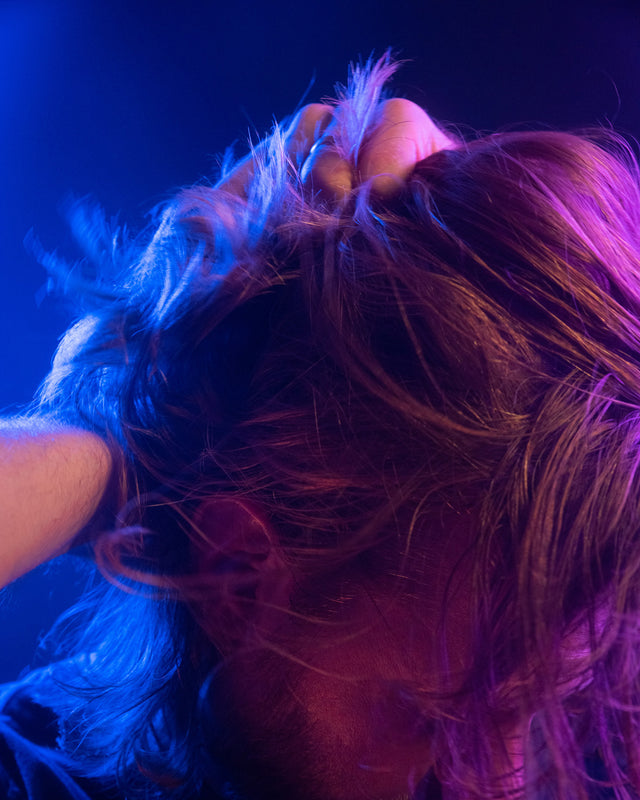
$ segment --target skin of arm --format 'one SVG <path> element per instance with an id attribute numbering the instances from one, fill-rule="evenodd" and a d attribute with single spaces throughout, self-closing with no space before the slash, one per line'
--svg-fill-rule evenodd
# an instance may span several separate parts
<path id="1" fill-rule="evenodd" d="M 4 586 L 41 563 L 68 550 L 79 532 L 88 524 L 100 506 L 108 487 L 112 469 L 112 456 L 104 441 L 88 431 L 60 426 L 47 420 L 8 419 L 0 421 L 0 586 Z"/>

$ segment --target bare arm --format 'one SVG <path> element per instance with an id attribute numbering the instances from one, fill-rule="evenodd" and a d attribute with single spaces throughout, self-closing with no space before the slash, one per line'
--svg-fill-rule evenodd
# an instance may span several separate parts
<path id="1" fill-rule="evenodd" d="M 96 435 L 82 430 L 62 427 L 47 421 L 10 419 L 0 421 L 0 586 L 5 585 L 44 561 L 67 550 L 80 530 L 89 522 L 97 510 L 108 486 L 112 467 L 112 459 L 107 445 Z"/>
<path id="2" fill-rule="evenodd" d="M 57 425 L 45 420 L 0 419 L 0 586 L 5 585 L 44 561 L 67 550 L 104 502 L 113 466 L 109 448 L 100 438 L 86 431 Z M 422 109 L 406 100 L 394 99 L 383 104 L 381 116 L 362 153 L 357 175 L 353 164 L 339 157 L 331 146 L 332 136 L 339 131 L 341 120 L 330 106 L 319 104 L 306 105 L 295 117 L 286 132 L 285 143 L 288 156 L 298 165 L 304 164 L 302 171 L 305 181 L 339 199 L 355 185 L 372 180 L 372 191 L 381 196 L 391 195 L 401 187 L 417 162 L 440 149 L 455 146 Z M 217 185 L 233 194 L 245 196 L 254 174 L 255 160 L 250 155 Z"/>

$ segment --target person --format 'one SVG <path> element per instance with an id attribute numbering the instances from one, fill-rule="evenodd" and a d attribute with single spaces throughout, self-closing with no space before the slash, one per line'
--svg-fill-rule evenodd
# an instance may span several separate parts
<path id="1" fill-rule="evenodd" d="M 89 553 L 104 576 L 54 629 L 52 665 L 3 690 L 0 746 L 0 785 L 10 798 L 209 798 L 345 800 L 638 797 L 640 718 L 640 446 L 640 196 L 638 167 L 627 144 L 609 132 L 510 131 L 465 140 L 404 99 L 385 97 L 383 87 L 395 68 L 388 58 L 355 69 L 335 104 L 308 105 L 216 184 L 187 188 L 158 212 L 150 232 L 133 241 L 119 240 L 94 211 L 77 204 L 71 218 L 94 261 L 66 272 L 64 281 L 80 295 L 82 314 L 63 340 L 34 410 L 0 427 L 2 582 L 73 546 Z"/>

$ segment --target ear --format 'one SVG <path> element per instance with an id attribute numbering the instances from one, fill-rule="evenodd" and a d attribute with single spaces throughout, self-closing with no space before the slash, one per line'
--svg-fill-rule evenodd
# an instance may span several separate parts
<path id="1" fill-rule="evenodd" d="M 250 643 L 253 637 L 267 635 L 282 619 L 282 614 L 287 612 L 292 585 L 292 573 L 285 560 L 276 535 L 260 509 L 244 500 L 226 497 L 207 500 L 199 508 L 194 521 L 193 548 L 194 570 L 204 590 L 192 607 L 197 620 L 224 655 Z"/>

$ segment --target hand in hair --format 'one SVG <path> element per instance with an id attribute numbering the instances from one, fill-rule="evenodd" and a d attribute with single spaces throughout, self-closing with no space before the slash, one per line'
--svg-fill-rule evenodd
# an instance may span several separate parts
<path id="1" fill-rule="evenodd" d="M 111 453 L 105 444 L 92 433 L 36 421 L 7 420 L 0 423 L 0 484 L 3 488 L 0 510 L 3 526 L 0 538 L 0 587 L 42 562 L 68 549 L 104 501 L 112 465 Z M 417 163 L 440 149 L 455 146 L 455 142 L 439 128 L 424 110 L 408 100 L 396 98 L 379 103 L 375 114 L 364 122 L 349 116 L 349 105 L 309 104 L 296 114 L 284 132 L 282 142 L 286 156 L 299 178 L 314 193 L 319 193 L 333 202 L 341 202 L 355 189 L 366 186 L 379 197 L 388 197 L 399 191 Z M 267 138 L 218 183 L 218 187 L 238 196 L 246 198 L 253 178 L 256 161 L 270 144 Z M 353 149 L 353 125 L 360 125 L 359 147 Z"/>
<path id="2" fill-rule="evenodd" d="M 335 141 L 339 140 L 344 122 L 339 113 L 331 116 L 325 131 L 314 143 L 306 157 L 302 171 L 303 179 L 311 184 L 314 189 L 329 193 L 339 200 L 359 186 L 368 185 L 373 193 L 381 197 L 389 197 L 399 192 L 417 163 L 440 150 L 454 147 L 455 143 L 432 119 L 421 107 L 403 98 L 393 98 L 382 104 L 370 130 L 366 131 L 362 144 L 357 153 L 350 157 L 335 147 Z M 319 117 L 325 123 L 326 117 Z"/>
<path id="3" fill-rule="evenodd" d="M 455 140 L 445 133 L 421 107 L 403 98 L 392 98 L 380 104 L 378 113 L 362 136 L 360 147 L 355 151 L 341 147 L 341 142 L 353 139 L 346 129 L 350 123 L 343 110 L 324 104 L 310 104 L 301 109 L 294 117 L 285 132 L 284 145 L 286 154 L 304 182 L 314 192 L 318 192 L 338 202 L 344 199 L 356 188 L 367 185 L 378 197 L 389 197 L 399 192 L 417 163 L 440 150 L 455 147 Z M 219 182 L 218 187 L 240 196 L 246 196 L 254 174 L 255 162 L 268 146 L 269 140 L 263 140 L 254 151 Z"/>

